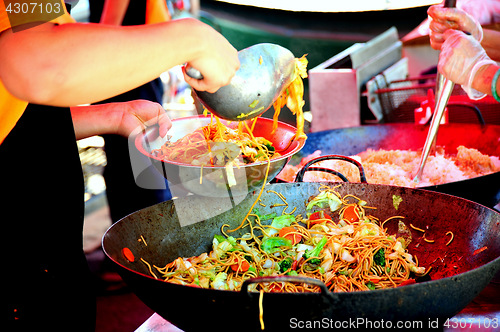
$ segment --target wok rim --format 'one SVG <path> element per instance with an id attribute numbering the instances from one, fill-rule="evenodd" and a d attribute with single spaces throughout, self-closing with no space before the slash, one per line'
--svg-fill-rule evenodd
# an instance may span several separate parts
<path id="1" fill-rule="evenodd" d="M 157 162 L 181 167 L 198 169 L 202 167 L 200 166 L 174 161 L 161 159 L 153 155 L 142 146 L 142 139 L 144 136 L 144 132 L 140 132 L 136 136 L 134 140 L 137 150 L 145 156 Z M 297 153 L 304 147 L 306 140 L 304 139 L 293 139 L 288 148 L 287 147 L 288 152 L 279 156 L 279 157 L 270 159 L 270 163 L 282 161 L 288 162 L 291 157 Z M 191 116 L 173 119 L 171 121 L 173 126 L 177 122 L 196 119 L 210 119 L 210 115 L 193 115 Z M 261 161 L 248 164 L 233 166 L 233 168 L 244 168 L 258 166 L 267 165 L 268 161 Z M 283 127 L 288 131 L 295 133 L 298 128 L 278 120 L 278 128 Z M 204 169 L 212 169 L 216 170 L 225 168 L 225 166 L 202 165 Z M 259 117 L 257 121 L 260 122 L 273 122 L 273 120 L 267 118 Z M 219 119 L 226 125 L 231 122 L 224 119 Z"/>
<path id="2" fill-rule="evenodd" d="M 340 132 L 344 132 L 347 130 L 357 130 L 360 128 L 374 128 L 389 127 L 393 128 L 416 127 L 420 128 L 429 127 L 426 125 L 419 125 L 411 123 L 387 123 L 385 124 L 372 124 L 361 126 L 348 127 L 323 130 L 309 133 L 307 134 L 319 135 L 336 131 Z M 435 189 L 439 189 L 443 186 L 450 185 L 459 185 L 472 180 L 481 179 L 487 177 L 500 175 L 500 171 L 490 173 L 471 178 L 438 184 L 422 187 L 417 187 L 413 188 L 409 187 L 402 187 L 405 188 L 428 190 L 432 191 Z M 484 131 L 488 128 L 497 128 L 500 132 L 500 125 L 488 124 L 480 125 L 482 124 L 464 123 L 449 123 L 445 126 L 460 127 L 474 127 Z M 287 183 L 293 183 L 284 179 L 280 175 L 281 172 L 275 177 L 280 181 Z M 392 148 L 389 150 L 400 150 L 417 151 L 414 149 L 400 149 Z M 351 157 L 354 155 L 344 155 L 342 156 Z M 385 184 L 372 183 L 371 184 L 383 185 Z M 379 150 L 382 148 L 374 148 L 374 150 Z M 323 154 L 325 155 L 329 155 L 334 153 Z M 500 155 L 494 157 L 500 158 Z M 300 158 L 304 158 L 308 156 L 303 156 Z"/>
<path id="3" fill-rule="evenodd" d="M 418 287 L 423 287 L 423 285 L 436 285 L 458 277 L 465 278 L 472 273 L 476 273 L 479 269 L 483 270 L 498 264 L 496 275 L 500 274 L 500 254 L 497 257 L 481 265 L 466 271 L 453 275 L 442 278 L 419 282 L 412 284 L 390 288 L 378 289 L 367 291 L 363 291 L 359 290 L 347 292 L 341 292 L 337 293 L 329 291 L 329 294 L 341 298 L 347 296 L 346 294 L 359 294 L 370 293 L 383 294 L 380 292 L 393 292 L 399 289 L 408 289 Z M 122 218 L 107 229 L 101 240 L 101 246 L 105 255 L 122 269 L 136 276 L 144 277 L 156 282 L 167 283 L 171 286 L 175 286 L 184 287 L 178 289 L 194 288 L 207 293 L 220 292 L 244 295 L 248 293 L 253 293 L 242 289 L 239 291 L 212 289 L 169 283 L 159 278 L 154 278 L 153 276 L 141 273 L 127 267 L 114 259 L 108 252 L 105 245 L 105 240 L 110 230 L 132 214 L 143 211 L 139 210 Z M 495 214 L 500 215 L 500 212 L 482 204 L 472 201 L 468 199 L 440 192 L 419 188 L 397 187 L 399 186 L 364 183 L 347 183 L 348 185 L 363 186 L 368 186 L 402 188 L 413 191 L 423 191 L 434 196 L 446 196 L 461 200 L 473 205 L 489 210 Z M 282 293 L 266 293 L 267 295 L 278 296 L 290 296 L 291 294 L 306 295 L 311 294 L 322 295 L 321 292 L 302 293 L 284 292 Z M 307 184 L 311 182 L 293 182 L 287 183 L 268 184 L 267 187 L 276 185 L 297 184 L 303 183 Z M 314 183 L 330 185 L 335 184 L 347 184 L 345 183 L 323 181 Z M 494 273 L 489 279 L 490 281 L 495 277 Z M 253 191 L 252 196 L 258 195 Z M 162 205 L 167 202 L 157 203 Z"/>

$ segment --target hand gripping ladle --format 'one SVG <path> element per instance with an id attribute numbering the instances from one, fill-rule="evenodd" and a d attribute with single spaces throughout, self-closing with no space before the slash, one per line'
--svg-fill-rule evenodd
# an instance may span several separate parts
<path id="1" fill-rule="evenodd" d="M 244 49 L 238 52 L 240 67 L 228 85 L 222 87 L 214 93 L 194 90 L 200 102 L 212 113 L 221 118 L 232 121 L 241 121 L 251 119 L 260 115 L 270 108 L 282 92 L 295 79 L 295 58 L 292 52 L 285 48 L 275 44 L 267 43 L 261 43 Z M 192 67 L 186 67 L 186 75 L 196 79 L 203 79 L 203 75 L 196 69 Z"/>

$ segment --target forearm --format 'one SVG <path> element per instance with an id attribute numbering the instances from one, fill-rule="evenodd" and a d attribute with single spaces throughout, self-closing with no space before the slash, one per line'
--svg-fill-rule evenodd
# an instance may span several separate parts
<path id="1" fill-rule="evenodd" d="M 124 112 L 120 110 L 118 104 L 107 104 L 102 104 L 86 106 L 74 106 L 70 108 L 74 126 L 76 139 L 81 139 L 96 135 L 111 134 L 116 134 L 120 122 Z"/>
<path id="2" fill-rule="evenodd" d="M 492 87 L 491 87 L 494 75 L 500 68 L 499 66 L 495 65 L 488 65 L 480 68 L 474 77 L 474 80 L 472 84 L 472 88 L 486 94 L 492 96 Z M 500 93 L 500 80 L 498 80 L 495 87 L 497 92 Z"/>
<path id="3" fill-rule="evenodd" d="M 154 124 L 159 124 L 159 134 L 163 137 L 171 127 L 171 122 L 160 104 L 146 100 L 134 100 L 126 102 L 110 103 L 87 106 L 82 106 L 70 107 L 74 125 L 76 138 L 79 139 L 89 137 L 94 135 L 111 134 L 115 134 L 127 137 L 135 130 Z"/>
<path id="4" fill-rule="evenodd" d="M 19 32 L 6 31 L 0 35 L 0 77 L 9 91 L 18 98 L 32 102 L 57 106 L 69 106 L 96 102 L 139 86 L 157 77 L 163 72 L 176 65 L 187 62 L 196 57 L 204 42 L 199 23 L 193 20 L 178 20 L 162 24 L 127 27 L 117 27 L 94 24 L 67 24 L 59 26 L 46 24 Z"/>
<path id="5" fill-rule="evenodd" d="M 490 58 L 495 61 L 500 61 L 500 31 L 485 29 L 483 29 L 483 39 L 481 43 L 482 46 L 485 50 Z"/>

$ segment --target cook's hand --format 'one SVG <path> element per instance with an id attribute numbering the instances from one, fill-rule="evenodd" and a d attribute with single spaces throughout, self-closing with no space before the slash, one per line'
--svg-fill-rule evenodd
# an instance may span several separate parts
<path id="1" fill-rule="evenodd" d="M 474 37 L 466 35 L 461 31 L 449 29 L 443 34 L 444 40 L 441 50 L 438 63 L 438 71 L 454 83 L 462 85 L 462 87 L 472 99 L 478 99 L 484 95 L 473 89 L 472 86 L 477 71 L 483 66 L 491 64 L 496 64 L 488 56 L 478 41 Z"/>
<path id="2" fill-rule="evenodd" d="M 117 134 L 127 137 L 138 129 L 144 128 L 144 122 L 147 126 L 159 123 L 159 135 L 164 137 L 172 124 L 161 105 L 157 103 L 145 100 L 135 100 L 127 102 L 121 102 L 98 104 L 83 106 L 75 106 L 71 107 L 71 111 L 75 132 L 76 139 L 81 139 L 95 135 L 110 134 Z"/>
<path id="3" fill-rule="evenodd" d="M 222 35 L 207 25 L 199 26 L 200 30 L 200 35 L 203 39 L 203 43 L 202 52 L 194 59 L 191 60 L 186 64 L 200 71 L 203 76 L 203 80 L 197 80 L 186 75 L 185 68 L 183 68 L 184 76 L 185 80 L 190 86 L 199 91 L 207 91 L 213 93 L 223 86 L 229 84 L 239 67 L 238 52 Z"/>
<path id="4" fill-rule="evenodd" d="M 431 19 L 429 27 L 430 29 L 430 39 L 431 47 L 437 50 L 440 50 L 445 39 L 443 35 L 446 30 L 453 29 L 462 31 L 468 33 L 481 43 L 483 36 L 483 31 L 481 26 L 476 19 L 464 11 L 456 8 L 445 8 L 440 5 L 433 5 L 428 10 L 428 14 Z"/>
<path id="5" fill-rule="evenodd" d="M 147 126 L 153 125 L 158 123 L 159 127 L 159 133 L 161 137 L 164 137 L 172 126 L 171 121 L 160 104 L 146 100 L 134 100 L 129 102 L 117 103 L 116 106 L 120 108 L 122 112 L 122 116 L 120 122 L 118 123 L 117 134 L 124 136 L 129 136 L 137 127 L 144 128 L 145 124 Z"/>

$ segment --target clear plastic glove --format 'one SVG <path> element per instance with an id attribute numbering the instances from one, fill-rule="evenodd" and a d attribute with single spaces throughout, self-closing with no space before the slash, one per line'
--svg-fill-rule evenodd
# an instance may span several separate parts
<path id="1" fill-rule="evenodd" d="M 483 31 L 481 25 L 475 18 L 464 11 L 456 8 L 445 8 L 440 5 L 433 5 L 428 10 L 428 14 L 431 18 L 429 26 L 430 32 L 429 32 L 431 47 L 437 50 L 440 50 L 444 41 L 443 35 L 446 30 L 453 29 L 462 31 L 471 35 L 481 43 L 483 36 Z"/>
<path id="2" fill-rule="evenodd" d="M 471 99 L 479 99 L 485 96 L 485 95 L 476 90 L 472 89 L 472 83 L 479 68 L 485 65 L 496 63 L 489 58 L 485 51 L 477 40 L 473 37 L 467 35 L 460 31 L 449 29 L 443 35 L 445 41 L 442 45 L 438 65 L 438 71 L 448 79 L 457 84 L 461 85 Z"/>

